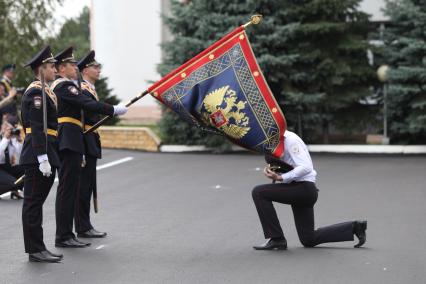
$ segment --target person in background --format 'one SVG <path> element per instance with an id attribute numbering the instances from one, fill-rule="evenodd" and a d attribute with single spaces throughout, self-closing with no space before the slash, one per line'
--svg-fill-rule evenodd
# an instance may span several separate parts
<path id="1" fill-rule="evenodd" d="M 14 102 L 14 98 L 17 94 L 17 92 L 15 88 L 12 88 L 7 97 L 4 85 L 0 84 L 0 109 Z M 0 115 L 0 124 L 2 119 L 2 117 L 4 116 Z M 0 113 L 1 115 L 1 111 Z"/>
<path id="2" fill-rule="evenodd" d="M 5 88 L 6 93 L 8 94 L 13 87 L 12 81 L 14 77 L 15 73 L 15 68 L 16 68 L 15 64 L 8 64 L 2 67 L 2 76 L 0 79 L 0 84 L 4 86 Z"/>
<path id="3" fill-rule="evenodd" d="M 16 90 L 12 82 L 15 76 L 15 70 L 16 68 L 15 64 L 6 64 L 2 69 L 2 76 L 0 79 L 0 86 L 3 86 L 4 90 L 4 95 L 6 99 L 11 96 L 16 99 Z M 17 105 L 15 99 L 11 99 L 10 103 L 4 106 L 0 107 L 0 111 L 3 121 L 8 119 L 10 117 L 17 118 Z"/>
<path id="4" fill-rule="evenodd" d="M 23 198 L 19 190 L 22 190 L 24 184 L 14 184 L 24 173 L 24 168 L 18 164 L 22 149 L 22 141 L 21 132 L 17 125 L 17 121 L 6 121 L 2 124 L 0 133 L 1 137 L 0 144 L 0 195 L 10 191 L 11 192 L 10 199 L 21 199 Z"/>

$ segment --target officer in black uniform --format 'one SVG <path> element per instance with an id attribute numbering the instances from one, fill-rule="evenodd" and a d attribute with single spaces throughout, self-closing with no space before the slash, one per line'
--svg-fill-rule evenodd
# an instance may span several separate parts
<path id="1" fill-rule="evenodd" d="M 77 80 L 77 65 L 73 55 L 73 48 L 69 47 L 55 56 L 58 75 L 57 79 L 52 83 L 51 88 L 58 98 L 58 131 L 59 153 L 61 164 L 59 172 L 59 182 L 56 199 L 56 233 L 55 246 L 60 247 L 85 247 L 91 244 L 77 239 L 73 233 L 73 223 L 75 208 L 76 195 L 81 185 L 80 180 L 82 162 L 82 158 L 85 152 L 84 146 L 83 133 L 84 118 L 82 114 L 83 109 L 89 111 L 106 115 L 121 115 L 127 113 L 127 108 L 123 105 L 118 105 L 114 106 L 93 100 L 80 92 L 77 86 L 72 80 Z"/>
<path id="2" fill-rule="evenodd" d="M 93 191 L 97 191 L 96 172 L 97 159 L 101 159 L 101 146 L 100 137 L 97 130 L 84 135 L 85 153 L 85 161 L 86 163 L 81 172 L 81 185 L 78 192 L 76 202 L 75 221 L 75 229 L 79 238 L 102 238 L 106 236 L 106 233 L 95 230 L 90 220 L 90 202 Z M 83 94 L 94 101 L 99 101 L 99 99 L 94 84 L 100 77 L 101 65 L 95 59 L 95 51 L 92 50 L 78 62 L 78 67 L 82 75 L 83 79 L 81 83 L 81 89 Z M 84 111 L 85 129 L 88 129 L 101 119 L 100 114 L 88 111 Z"/>
<path id="3" fill-rule="evenodd" d="M 52 253 L 47 249 L 43 241 L 42 216 L 42 206 L 48 195 L 55 178 L 55 172 L 60 164 L 57 149 L 57 101 L 55 96 L 48 86 L 47 82 L 54 80 L 56 71 L 54 63 L 56 62 L 52 54 L 49 45 L 37 54 L 34 58 L 30 60 L 26 66 L 30 66 L 34 72 L 36 78 L 28 87 L 23 96 L 21 106 L 22 110 L 21 117 L 24 129 L 26 134 L 20 158 L 20 164 L 25 167 L 25 175 L 24 184 L 25 188 L 22 215 L 23 229 L 25 248 L 25 252 L 29 254 L 29 261 L 46 262 L 59 262 L 64 256 Z M 47 119 L 44 121 L 44 112 L 47 112 Z M 46 132 L 45 125 L 47 126 Z"/>

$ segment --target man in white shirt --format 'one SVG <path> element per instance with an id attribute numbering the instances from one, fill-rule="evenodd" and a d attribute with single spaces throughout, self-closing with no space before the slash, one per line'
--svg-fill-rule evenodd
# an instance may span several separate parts
<path id="1" fill-rule="evenodd" d="M 300 137 L 290 131 L 285 131 L 284 136 L 284 156 L 280 159 L 294 168 L 288 172 L 281 174 L 276 173 L 267 166 L 264 170 L 264 174 L 269 178 L 279 183 L 266 184 L 257 186 L 252 191 L 253 199 L 261 222 L 265 238 L 269 240 L 264 244 L 253 248 L 257 250 L 280 250 L 287 249 L 287 242 L 285 238 L 272 202 L 277 202 L 291 205 L 299 238 L 302 244 L 306 247 L 313 247 L 322 243 L 349 241 L 354 241 L 354 234 L 359 240 L 355 247 L 360 247 L 365 243 L 366 237 L 367 221 L 351 221 L 315 229 L 314 224 L 314 206 L 317 200 L 318 194 L 318 190 L 315 184 L 317 172 L 314 170 L 311 158 L 307 147 Z"/>
<path id="2" fill-rule="evenodd" d="M 11 191 L 11 198 L 22 199 L 22 197 L 18 191 L 18 190 L 22 189 L 22 184 L 19 185 L 15 185 L 15 181 L 24 174 L 24 169 L 18 165 L 19 159 L 22 149 L 22 139 L 19 132 L 13 133 L 16 129 L 13 125 L 6 121 L 2 125 L 1 129 L 0 152 L 0 194 L 2 194 Z"/>

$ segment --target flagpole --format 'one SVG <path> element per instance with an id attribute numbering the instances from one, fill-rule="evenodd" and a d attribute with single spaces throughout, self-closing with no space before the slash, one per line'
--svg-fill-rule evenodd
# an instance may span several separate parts
<path id="1" fill-rule="evenodd" d="M 104 122 L 112 117 L 113 116 L 105 116 L 103 119 L 99 120 L 96 124 L 89 128 L 90 129 L 85 130 L 83 134 L 86 134 L 92 132 L 101 126 Z M 128 102 L 124 105 L 127 107 L 131 106 L 134 103 L 149 93 L 148 92 L 147 90 L 137 96 L 133 98 Z"/>
<path id="2" fill-rule="evenodd" d="M 259 24 L 262 20 L 263 16 L 259 14 L 256 14 L 251 16 L 251 20 L 245 24 L 243 26 L 245 30 L 248 26 L 249 26 L 253 24 L 255 25 Z"/>
<path id="3" fill-rule="evenodd" d="M 14 183 L 14 185 L 19 185 L 22 181 L 23 183 L 23 181 L 25 177 L 25 175 L 22 175 L 21 177 L 17 179 Z"/>

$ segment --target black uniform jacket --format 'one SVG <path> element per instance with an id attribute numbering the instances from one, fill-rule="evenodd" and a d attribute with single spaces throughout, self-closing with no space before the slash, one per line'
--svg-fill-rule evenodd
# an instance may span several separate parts
<path id="1" fill-rule="evenodd" d="M 61 151 L 67 149 L 81 154 L 85 154 L 83 135 L 83 127 L 81 119 L 82 110 L 108 115 L 113 115 L 114 109 L 112 105 L 106 104 L 92 99 L 81 93 L 75 84 L 70 80 L 59 76 L 52 84 L 51 87 L 58 99 L 58 132 L 59 150 Z"/>
<path id="2" fill-rule="evenodd" d="M 54 94 L 46 84 L 45 88 L 47 107 L 47 129 L 48 127 L 47 144 L 46 141 L 46 136 L 43 130 L 43 104 L 41 84 L 40 80 L 36 80 L 31 83 L 23 95 L 21 103 L 21 116 L 24 132 L 26 133 L 20 158 L 20 164 L 25 165 L 38 164 L 37 156 L 47 154 L 51 166 L 59 167 L 60 163 L 58 155 L 57 130 L 57 107 L 56 98 Z"/>
<path id="3" fill-rule="evenodd" d="M 86 148 L 85 154 L 99 159 L 102 157 L 100 137 L 97 131 L 84 135 L 84 140 Z M 88 129 L 96 123 L 101 119 L 100 114 L 88 111 L 84 111 L 84 118 L 86 126 L 86 130 Z M 82 82 L 81 87 L 82 93 L 91 99 L 99 102 L 99 99 L 95 89 L 86 82 Z"/>

